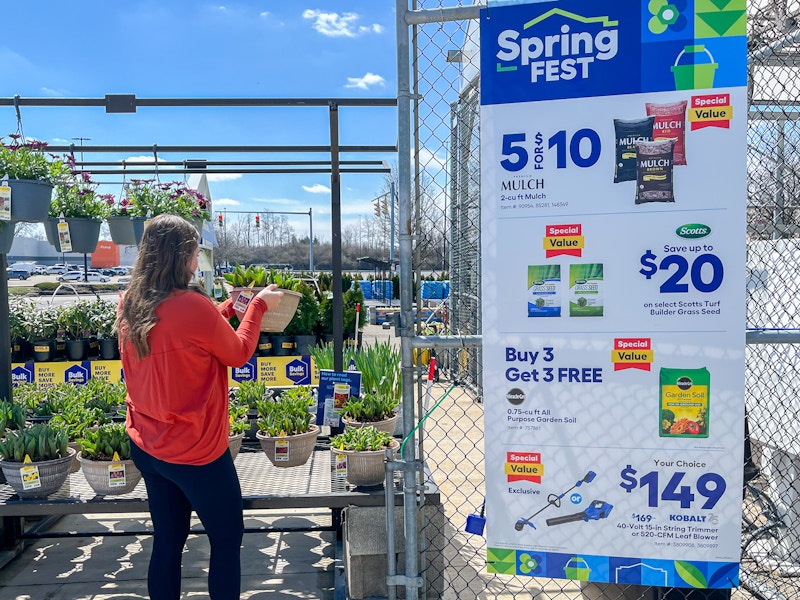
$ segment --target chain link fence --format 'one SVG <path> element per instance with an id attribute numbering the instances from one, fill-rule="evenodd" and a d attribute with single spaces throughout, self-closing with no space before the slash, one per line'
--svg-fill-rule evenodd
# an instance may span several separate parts
<path id="1" fill-rule="evenodd" d="M 796 376 L 800 347 L 800 297 L 796 292 L 800 276 L 800 151 L 800 81 L 796 59 L 800 44 L 800 1 L 747 1 L 750 61 L 747 180 L 748 184 L 746 404 L 748 417 L 743 514 L 741 586 L 731 592 L 733 597 L 779 600 L 800 600 L 800 379 Z M 424 232 L 432 228 L 447 240 L 451 293 L 438 312 L 445 322 L 433 330 L 422 321 L 417 324 L 419 334 L 480 335 L 480 170 L 478 20 L 446 21 L 444 14 L 439 22 L 411 26 L 413 197 L 417 253 L 426 252 Z M 433 403 L 442 400 L 421 429 L 421 444 L 432 478 L 440 488 L 445 515 L 443 530 L 430 530 L 423 541 L 445 558 L 422 564 L 427 597 L 459 598 L 564 598 L 581 596 L 595 598 L 685 597 L 687 590 L 587 584 L 562 580 L 487 574 L 485 538 L 464 531 L 469 515 L 481 515 L 484 495 L 484 445 L 480 347 L 465 347 L 432 349 L 441 366 L 438 383 L 418 385 L 418 408 L 424 413 Z M 467 1 L 418 0 L 410 8 L 429 11 L 473 4 Z M 694 592 L 695 598 L 727 598 L 728 591 Z M 417 297 L 418 307 L 427 302 Z"/>

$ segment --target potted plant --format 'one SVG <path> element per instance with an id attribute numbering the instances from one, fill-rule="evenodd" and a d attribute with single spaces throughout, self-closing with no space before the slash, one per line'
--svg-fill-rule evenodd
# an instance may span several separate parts
<path id="1" fill-rule="evenodd" d="M 311 386 L 297 386 L 286 390 L 274 401 L 262 401 L 256 404 L 259 413 L 257 437 L 263 450 L 272 464 L 277 467 L 292 467 L 304 464 L 313 452 L 319 430 L 317 425 L 311 424 L 312 418 L 309 408 L 314 399 Z"/>
<path id="2" fill-rule="evenodd" d="M 62 307 L 57 317 L 58 326 L 66 333 L 66 351 L 67 359 L 73 361 L 82 361 L 89 357 L 89 330 L 90 326 L 89 313 L 89 303 L 85 301 L 79 301 Z"/>
<path id="3" fill-rule="evenodd" d="M 39 140 L 24 140 L 20 134 L 11 134 L 8 140 L 0 137 L 0 178 L 7 177 L 11 193 L 11 221 L 44 222 L 47 218 L 52 193 L 53 185 L 69 172 L 68 167 L 53 155 L 46 152 L 47 143 Z"/>
<path id="4" fill-rule="evenodd" d="M 8 430 L 18 430 L 24 428 L 26 423 L 26 417 L 24 408 L 19 402 L 4 400 L 0 400 L 0 434 L 4 434 Z"/>
<path id="5" fill-rule="evenodd" d="M 31 316 L 34 315 L 37 309 L 33 301 L 29 299 L 15 296 L 9 296 L 9 319 L 10 337 L 12 345 L 12 360 L 15 362 L 23 362 L 32 358 L 31 332 L 30 323 Z"/>
<path id="6" fill-rule="evenodd" d="M 143 233 L 145 221 L 159 214 L 172 214 L 180 216 L 189 221 L 200 231 L 203 221 L 210 221 L 209 204 L 208 199 L 198 191 L 188 187 L 185 182 L 179 181 L 166 182 L 162 183 L 152 180 L 134 180 L 127 186 L 126 195 L 129 204 L 125 212 L 132 217 L 135 241 L 139 242 Z"/>
<path id="7" fill-rule="evenodd" d="M 114 202 L 114 195 L 97 193 L 98 184 L 92 180 L 90 173 L 77 172 L 71 176 L 63 178 L 56 186 L 49 210 L 49 218 L 45 226 L 48 242 L 54 246 L 57 252 L 61 252 L 61 238 L 58 225 L 62 218 L 66 221 L 69 230 L 72 252 L 91 253 L 96 249 L 102 222 L 109 214 Z"/>
<path id="8" fill-rule="evenodd" d="M 84 437 L 79 441 L 80 449 L 78 459 L 83 473 L 92 489 L 99 495 L 115 495 L 127 493 L 133 490 L 141 479 L 141 473 L 130 458 L 130 439 L 123 423 L 108 423 L 99 426 L 96 430 L 87 430 Z"/>
<path id="9" fill-rule="evenodd" d="M 99 357 L 104 360 L 115 360 L 119 358 L 119 354 L 118 337 L 116 328 L 117 308 L 116 303 L 106 300 L 98 299 L 91 304 L 89 313 L 90 331 L 94 333 L 97 337 Z"/>
<path id="10" fill-rule="evenodd" d="M 252 297 L 259 291 L 270 284 L 275 284 L 285 292 L 278 307 L 265 313 L 260 326 L 261 332 L 283 332 L 293 317 L 303 294 L 295 290 L 301 282 L 289 274 L 274 270 L 268 270 L 255 264 L 245 268 L 237 264 L 230 273 L 223 274 L 224 279 L 232 286 L 231 296 L 237 316 L 241 319 L 244 315 L 244 310 Z M 273 346 L 272 350 L 275 355 L 289 355 L 293 347 L 293 340 L 278 340 L 279 346 L 273 336 Z"/>
<path id="11" fill-rule="evenodd" d="M 117 203 L 110 206 L 109 213 L 106 218 L 109 227 L 109 231 L 112 241 L 118 245 L 136 245 L 136 241 L 133 222 L 129 213 L 131 203 L 127 196 L 127 185 L 126 188 L 126 195 Z"/>
<path id="12" fill-rule="evenodd" d="M 346 428 L 356 428 L 368 426 L 372 426 L 381 431 L 392 434 L 395 430 L 398 413 L 399 398 L 375 390 L 367 393 L 362 397 L 350 397 L 343 405 L 341 409 L 341 417 Z"/>
<path id="13" fill-rule="evenodd" d="M 0 465 L 8 483 L 22 499 L 32 499 L 45 498 L 59 489 L 67 478 L 75 450 L 68 448 L 68 438 L 65 430 L 46 423 L 37 423 L 18 430 L 7 431 L 5 436 L 0 442 Z"/>
<path id="14" fill-rule="evenodd" d="M 247 432 L 248 439 L 255 439 L 255 433 L 257 429 L 257 424 L 258 412 L 257 408 L 258 402 L 271 399 L 272 397 L 272 390 L 268 389 L 265 383 L 257 380 L 243 380 L 235 390 L 233 399 L 238 405 L 247 407 L 247 418 L 251 429 Z"/>
<path id="15" fill-rule="evenodd" d="M 33 357 L 34 361 L 49 361 L 54 359 L 57 351 L 57 346 L 56 337 L 58 330 L 58 317 L 59 307 L 48 307 L 30 314 L 28 320 L 33 350 Z"/>
<path id="16" fill-rule="evenodd" d="M 244 436 L 250 427 L 248 419 L 248 411 L 249 409 L 247 404 L 239 404 L 235 399 L 229 400 L 229 419 L 230 425 L 228 442 L 231 455 L 234 460 L 241 448 Z"/>
<path id="17" fill-rule="evenodd" d="M 331 450 L 336 455 L 344 455 L 346 461 L 347 481 L 356 486 L 372 486 L 381 484 L 385 479 L 384 466 L 387 448 L 391 449 L 393 453 L 399 446 L 399 442 L 386 432 L 380 431 L 371 426 L 357 428 L 348 428 L 342 433 L 331 438 Z"/>
<path id="18" fill-rule="evenodd" d="M 295 290 L 302 294 L 296 311 L 283 333 L 293 337 L 295 353 L 302 356 L 309 355 L 317 343 L 316 331 L 319 320 L 319 306 L 314 292 L 308 284 L 301 281 Z"/>

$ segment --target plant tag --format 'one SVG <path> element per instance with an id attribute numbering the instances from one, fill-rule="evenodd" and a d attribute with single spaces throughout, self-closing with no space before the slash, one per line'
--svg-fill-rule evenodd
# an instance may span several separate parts
<path id="1" fill-rule="evenodd" d="M 70 237 L 69 224 L 65 221 L 61 220 L 57 225 L 57 230 L 59 239 L 59 243 L 61 247 L 61 252 L 72 252 L 71 235 Z"/>
<path id="2" fill-rule="evenodd" d="M 23 463 L 26 465 L 20 468 L 20 473 L 24 490 L 38 489 L 42 486 L 38 466 L 33 464 L 29 455 L 26 453 Z"/>
<path id="3" fill-rule="evenodd" d="M 283 439 L 275 440 L 275 461 L 288 461 L 290 457 L 289 449 L 288 440 Z"/>
<path id="4" fill-rule="evenodd" d="M 323 424 L 331 427 L 339 427 L 341 424 L 341 419 L 339 411 L 335 407 L 333 397 L 326 397 L 324 400 Z"/>
<path id="5" fill-rule="evenodd" d="M 252 290 L 241 290 L 239 294 L 234 303 L 233 307 L 235 312 L 241 313 L 245 313 L 248 306 L 255 295 Z"/>
<path id="6" fill-rule="evenodd" d="M 347 475 L 347 456 L 343 454 L 336 453 L 334 456 L 334 476 L 338 479 L 345 479 Z"/>
<path id="7" fill-rule="evenodd" d="M 126 485 L 126 465 L 123 463 L 117 462 L 113 462 L 108 465 L 108 484 L 109 488 L 122 487 Z"/>
<path id="8" fill-rule="evenodd" d="M 7 181 L 0 182 L 0 221 L 9 221 L 11 218 L 11 188 L 7 185 Z"/>

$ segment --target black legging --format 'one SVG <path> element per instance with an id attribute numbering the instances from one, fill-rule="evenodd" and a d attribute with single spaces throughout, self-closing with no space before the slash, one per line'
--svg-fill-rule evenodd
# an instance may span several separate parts
<path id="1" fill-rule="evenodd" d="M 151 600 L 176 600 L 180 597 L 182 552 L 189 533 L 191 510 L 195 510 L 207 533 L 211 549 L 208 581 L 210 598 L 214 600 L 239 600 L 241 583 L 240 549 L 243 533 L 243 514 L 241 489 L 229 450 L 210 464 L 199 466 L 173 464 L 156 459 L 131 443 L 131 457 L 143 476 L 148 494 L 150 512 L 154 528 L 154 538 L 148 573 L 148 590 Z"/>

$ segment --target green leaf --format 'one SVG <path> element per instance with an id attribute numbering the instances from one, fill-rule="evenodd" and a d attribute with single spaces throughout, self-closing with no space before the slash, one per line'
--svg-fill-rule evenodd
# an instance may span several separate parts
<path id="1" fill-rule="evenodd" d="M 701 571 L 695 566 L 689 562 L 685 561 L 675 561 L 675 571 L 686 583 L 695 588 L 707 589 L 707 582 L 705 577 Z"/>

